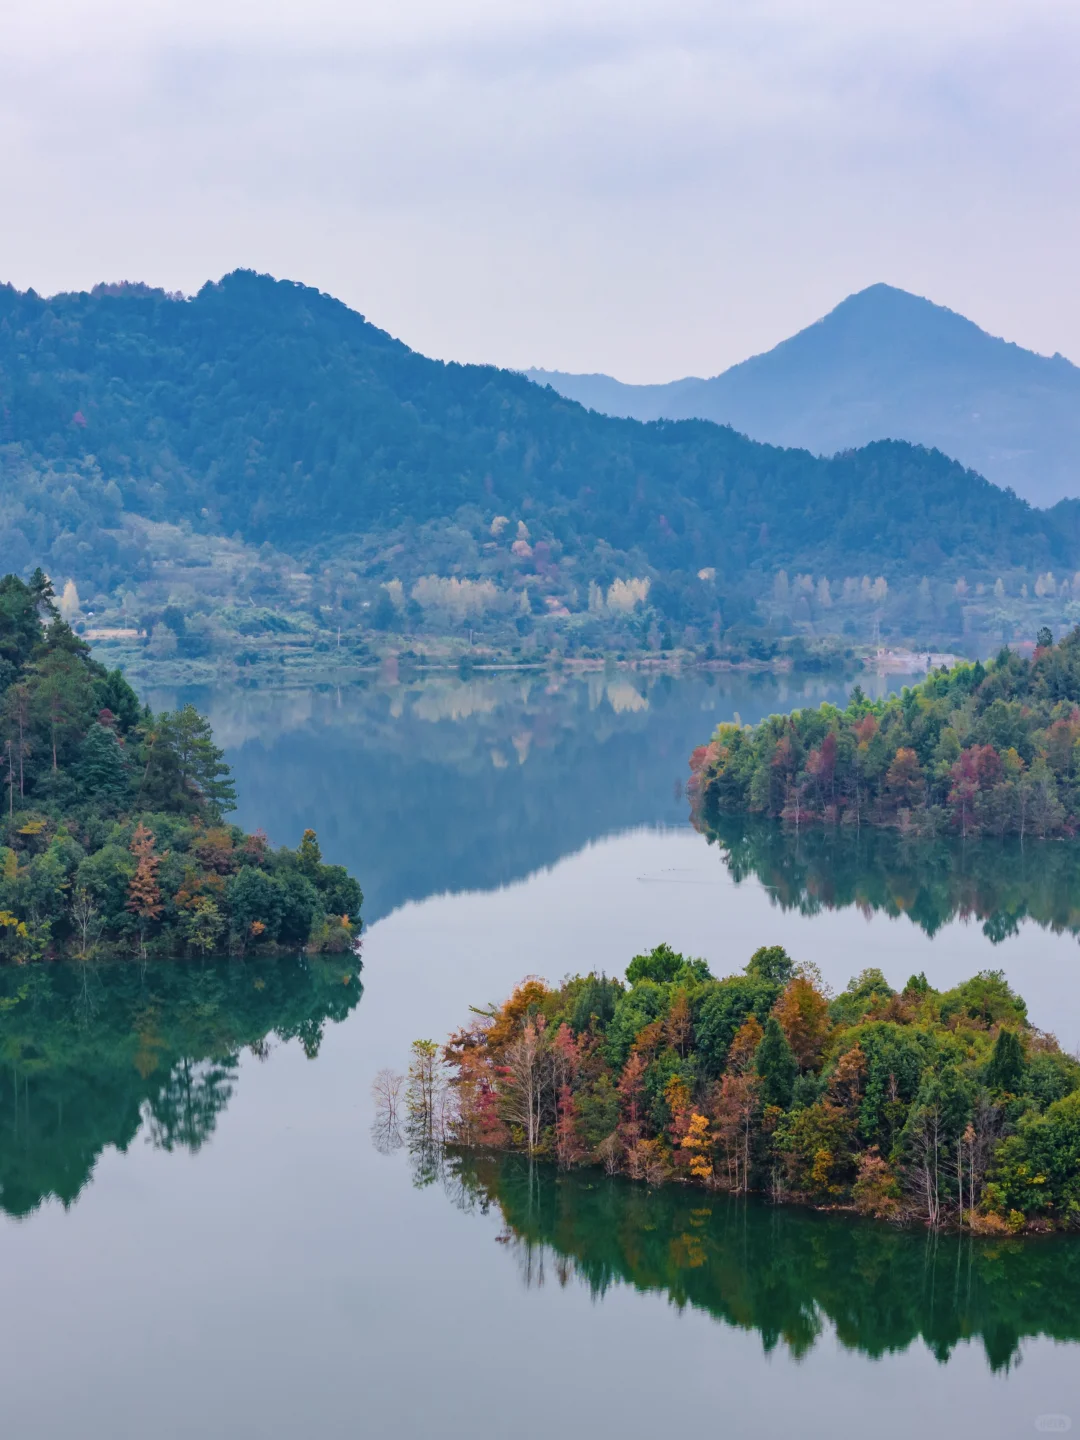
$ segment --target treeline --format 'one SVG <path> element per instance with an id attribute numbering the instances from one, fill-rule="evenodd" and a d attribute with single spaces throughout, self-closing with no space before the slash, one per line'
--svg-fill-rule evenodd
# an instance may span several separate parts
<path id="1" fill-rule="evenodd" d="M 877 969 L 865 969 L 840 995 L 830 996 L 812 966 L 797 967 L 780 947 L 760 948 L 742 973 L 717 981 L 702 960 L 688 960 L 663 945 L 629 964 L 626 984 L 594 974 L 574 977 L 555 989 L 530 977 L 502 1004 L 481 1012 L 438 1053 L 432 1042 L 416 1042 L 407 1100 L 413 1131 L 469 1148 L 519 1151 L 549 1157 L 564 1169 L 593 1164 L 655 1185 L 672 1179 L 829 1207 L 846 1206 L 876 1218 L 921 1218 L 932 1226 L 960 1225 L 982 1233 L 1080 1227 L 1080 1065 L 1028 1022 L 1025 1005 L 998 972 L 985 972 L 943 993 L 918 974 L 898 993 Z"/>
<path id="2" fill-rule="evenodd" d="M 198 965 L 130 965 L 70 963 L 0 970 L 0 1212 L 24 1217 L 49 1197 L 72 1205 L 88 1182 L 105 1147 L 126 1151 L 140 1131 L 156 1149 L 196 1151 L 210 1138 L 238 1080 L 241 1051 L 265 1057 L 275 1045 L 297 1040 L 309 1059 L 317 1057 L 326 1025 L 343 1021 L 362 996 L 359 959 L 349 954 L 332 957 L 279 957 L 246 961 L 210 960 Z"/>
<path id="3" fill-rule="evenodd" d="M 754 728 L 722 723 L 709 744 L 692 752 L 690 792 L 699 813 L 749 813 L 803 823 L 896 825 L 929 835 L 949 827 L 965 836 L 976 833 L 1048 836 L 1075 833 L 1080 815 L 1080 630 L 1079 626 L 1055 646 L 1049 629 L 1041 631 L 1031 660 L 1004 648 L 992 663 L 961 663 L 889 698 L 870 702 L 856 686 L 846 710 L 830 705 L 768 718 Z"/>
<path id="4" fill-rule="evenodd" d="M 323 865 L 315 833 L 307 830 L 297 851 L 271 849 L 261 833 L 249 835 L 222 820 L 235 803 L 234 787 L 207 721 L 191 707 L 155 716 L 141 704 L 119 670 L 107 671 L 57 613 L 51 584 L 39 569 L 27 584 L 11 574 L 0 580 L 0 738 L 4 793 L 0 824 L 0 959 L 22 960 L 99 953 L 153 955 L 238 953 L 272 947 L 347 950 L 354 941 L 362 900 L 359 886 L 341 867 Z"/>

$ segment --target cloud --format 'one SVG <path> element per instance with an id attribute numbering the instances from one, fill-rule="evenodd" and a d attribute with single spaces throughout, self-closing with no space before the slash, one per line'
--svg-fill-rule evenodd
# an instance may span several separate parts
<path id="1" fill-rule="evenodd" d="M 1054 0 L 909 0 L 907 5 L 673 0 L 399 0 L 399 4 L 177 0 L 16 0 L 0 63 L 0 117 L 8 200 L 3 262 L 11 279 L 45 291 L 128 275 L 188 289 L 236 264 L 251 264 L 329 288 L 429 354 L 606 370 L 639 379 L 714 371 L 806 324 L 853 289 L 881 278 L 919 290 L 1024 343 L 1080 354 L 1080 305 L 1069 279 L 1080 216 L 1068 177 L 1077 167 L 1080 12 Z"/>

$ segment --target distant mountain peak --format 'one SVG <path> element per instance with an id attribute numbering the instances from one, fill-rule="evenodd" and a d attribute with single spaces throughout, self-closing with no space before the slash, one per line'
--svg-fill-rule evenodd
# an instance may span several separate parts
<path id="1" fill-rule="evenodd" d="M 699 418 L 727 424 L 755 439 L 830 454 L 889 437 L 937 448 L 1038 505 L 1080 495 L 1080 370 L 1061 355 L 1045 357 L 988 333 L 956 311 L 888 283 L 878 282 L 846 297 L 824 316 L 777 345 L 707 380 L 685 379 L 666 385 L 628 386 L 606 376 L 529 372 L 531 377 L 598 411 L 642 420 Z"/>

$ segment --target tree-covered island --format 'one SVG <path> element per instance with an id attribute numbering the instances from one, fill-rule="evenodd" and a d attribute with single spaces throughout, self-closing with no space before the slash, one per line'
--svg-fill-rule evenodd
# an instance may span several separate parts
<path id="1" fill-rule="evenodd" d="M 1031 660 L 1004 648 L 992 662 L 961 663 L 883 700 L 869 701 L 857 686 L 845 710 L 829 705 L 768 718 L 753 728 L 731 723 L 720 725 L 709 744 L 698 748 L 691 757 L 690 793 L 699 814 L 752 813 L 800 824 L 811 822 L 897 826 L 930 835 L 950 828 L 965 836 L 975 833 L 1049 836 L 1074 834 L 1080 824 L 1080 630 L 1079 626 L 1055 646 L 1048 630 L 1041 631 Z"/>
<path id="2" fill-rule="evenodd" d="M 262 833 L 246 834 L 222 818 L 235 804 L 235 790 L 206 720 L 191 706 L 156 716 L 141 704 L 119 670 L 108 671 L 58 614 L 50 582 L 39 569 L 27 584 L 12 574 L 0 579 L 0 770 L 3 782 L 0 834 L 0 959 L 17 961 L 96 955 L 180 956 L 284 950 L 347 951 L 359 930 L 362 891 L 342 867 L 323 864 L 314 831 L 306 831 L 298 850 L 271 849 Z"/>
<path id="3" fill-rule="evenodd" d="M 1062 1052 L 1054 1038 L 1030 1025 L 1025 1004 L 998 972 L 985 972 L 945 992 L 916 975 L 897 993 L 878 969 L 865 970 L 839 995 L 830 996 L 813 966 L 796 966 L 781 947 L 759 948 L 740 974 L 717 980 L 701 960 L 687 959 L 664 944 L 630 962 L 625 983 L 593 973 L 553 986 L 528 977 L 503 1004 L 482 1010 L 440 1050 L 432 1041 L 416 1041 L 406 1097 L 413 1143 L 452 1143 L 465 1149 L 511 1151 L 550 1159 L 563 1169 L 592 1165 L 655 1185 L 671 1180 L 893 1219 L 997 1233 L 1080 1228 L 1080 1062 Z"/>

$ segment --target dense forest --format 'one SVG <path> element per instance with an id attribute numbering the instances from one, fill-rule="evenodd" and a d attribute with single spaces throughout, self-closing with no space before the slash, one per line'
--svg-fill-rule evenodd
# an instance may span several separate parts
<path id="1" fill-rule="evenodd" d="M 140 1132 L 158 1149 L 197 1151 L 213 1133 L 237 1083 L 241 1051 L 265 1057 L 275 1045 L 297 1040 L 309 1058 L 317 1056 L 326 1023 L 340 1023 L 362 997 L 359 960 L 350 953 L 332 957 L 302 956 L 247 961 L 207 960 L 197 965 L 138 966 L 76 962 L 0 970 L 0 1212 L 24 1217 L 49 1197 L 70 1206 L 88 1182 L 101 1152 L 109 1145 L 124 1152 Z"/>
<path id="2" fill-rule="evenodd" d="M 964 836 L 977 833 L 1047 836 L 1075 833 L 1080 816 L 1080 630 L 1079 626 L 1056 646 L 1049 630 L 1041 631 L 1031 660 L 1003 648 L 995 660 L 944 668 L 897 696 L 870 702 L 857 686 L 845 710 L 829 705 L 766 719 L 754 728 L 722 723 L 709 744 L 691 755 L 691 793 L 702 814 L 751 813 L 780 818 L 799 826 L 808 823 L 894 825 L 929 835 L 949 827 Z"/>
<path id="3" fill-rule="evenodd" d="M 741 973 L 717 980 L 701 960 L 687 959 L 664 944 L 630 962 L 624 983 L 595 974 L 572 977 L 556 988 L 530 977 L 503 1004 L 479 1010 L 441 1051 L 432 1041 L 416 1041 L 406 1097 L 412 1133 L 476 1150 L 507 1150 L 548 1157 L 564 1170 L 590 1164 L 655 1185 L 672 1179 L 827 1207 L 848 1207 L 874 1218 L 921 1219 L 931 1226 L 964 1226 L 981 1233 L 1080 1227 L 1080 1063 L 1028 1022 L 1025 1004 L 998 972 L 985 972 L 943 993 L 915 974 L 898 993 L 877 969 L 866 969 L 839 995 L 828 994 L 813 966 L 796 966 L 780 946 L 758 949 Z"/>
<path id="4" fill-rule="evenodd" d="M 0 737 L 4 798 L 0 822 L 0 959 L 18 960 L 92 954 L 185 955 L 282 949 L 349 950 L 358 930 L 362 896 L 358 885 L 340 866 L 324 865 L 314 831 L 306 831 L 297 851 L 271 849 L 262 833 L 246 834 L 222 818 L 236 804 L 232 780 L 206 720 L 191 706 L 156 716 L 142 706 L 119 670 L 108 671 L 58 614 L 51 584 L 39 569 L 28 584 L 11 574 L 0 580 Z"/>
<path id="5" fill-rule="evenodd" d="M 0 545 L 19 571 L 40 556 L 97 602 L 132 595 L 150 578 L 155 524 L 176 527 L 186 567 L 206 567 L 209 542 L 227 535 L 252 547 L 252 582 L 237 603 L 306 606 L 320 623 L 357 624 L 361 608 L 376 627 L 481 625 L 504 611 L 504 624 L 527 629 L 535 616 L 578 616 L 602 637 L 632 610 L 679 634 L 688 627 L 713 644 L 734 626 L 801 624 L 864 629 L 890 615 L 886 598 L 923 624 L 962 631 L 956 584 L 989 597 L 1059 596 L 1080 562 L 1075 526 L 1064 513 L 1038 511 L 936 451 L 885 440 L 826 459 L 755 443 L 727 428 L 703 421 L 641 423 L 598 415 L 510 371 L 429 360 L 314 289 L 239 270 L 187 300 L 135 284 L 51 297 L 0 286 Z M 292 595 L 298 562 L 309 578 L 306 599 Z"/>
<path id="6" fill-rule="evenodd" d="M 499 1214 L 506 1225 L 499 1241 L 517 1262 L 525 1285 L 578 1282 L 598 1300 L 620 1285 L 663 1296 L 681 1310 L 689 1306 L 724 1324 L 757 1333 L 766 1353 L 781 1347 L 798 1359 L 834 1333 L 840 1346 L 878 1359 L 923 1341 L 940 1365 L 978 1338 L 992 1371 L 1006 1371 L 1020 1359 L 1022 1340 L 1040 1334 L 1061 1342 L 1080 1340 L 1080 1248 L 1068 1241 L 1033 1244 L 1010 1239 L 978 1240 L 964 1233 L 938 1234 L 931 1245 L 914 1230 L 794 1207 L 779 1208 L 674 1184 L 650 1192 L 617 1176 L 602 1182 L 591 1172 L 559 1172 L 515 1156 L 461 1152 L 446 1154 L 438 1175 L 454 1204 Z"/>

